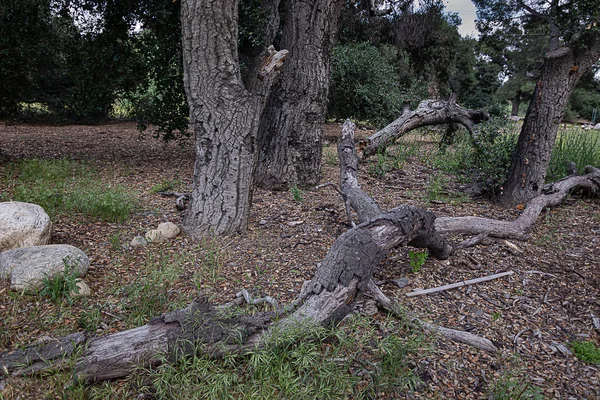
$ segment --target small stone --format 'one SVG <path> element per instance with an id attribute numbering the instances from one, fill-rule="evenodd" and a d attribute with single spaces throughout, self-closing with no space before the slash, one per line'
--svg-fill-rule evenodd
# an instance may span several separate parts
<path id="1" fill-rule="evenodd" d="M 148 242 L 145 237 L 141 236 L 135 236 L 130 243 L 131 247 L 135 248 L 140 247 L 144 247 L 148 245 Z"/>
<path id="2" fill-rule="evenodd" d="M 403 278 L 399 278 L 391 281 L 399 287 L 397 288 L 403 288 L 407 286 L 410 282 L 410 281 L 408 278 L 404 277 Z"/>
<path id="3" fill-rule="evenodd" d="M 157 229 L 152 229 L 145 234 L 145 237 L 148 242 L 154 242 L 156 243 L 165 241 L 165 238 L 162 236 L 161 232 Z"/>
<path id="4" fill-rule="evenodd" d="M 175 224 L 171 222 L 167 222 L 159 224 L 157 229 L 160 233 L 161 236 L 166 239 L 171 239 L 176 237 L 181 231 L 181 229 Z"/>
<path id="5" fill-rule="evenodd" d="M 260 220 L 259 224 L 262 225 L 266 225 L 267 223 L 267 221 L 263 219 L 264 220 Z"/>
<path id="6" fill-rule="evenodd" d="M 288 226 L 293 227 L 303 224 L 305 222 L 302 220 L 298 220 L 300 221 L 291 221 L 287 223 Z"/>
<path id="7" fill-rule="evenodd" d="M 78 279 L 76 282 L 77 289 L 76 289 L 70 294 L 74 297 L 83 297 L 91 295 L 91 290 L 85 281 Z"/>

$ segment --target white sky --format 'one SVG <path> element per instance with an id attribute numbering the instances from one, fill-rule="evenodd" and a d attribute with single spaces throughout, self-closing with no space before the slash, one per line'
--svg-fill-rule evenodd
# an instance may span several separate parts
<path id="1" fill-rule="evenodd" d="M 462 24 L 459 27 L 459 32 L 462 36 L 466 36 L 470 35 L 476 37 L 477 39 L 478 33 L 475 27 L 476 11 L 474 4 L 469 0 L 444 0 L 444 4 L 446 5 L 446 11 L 451 12 L 457 12 L 462 20 Z"/>

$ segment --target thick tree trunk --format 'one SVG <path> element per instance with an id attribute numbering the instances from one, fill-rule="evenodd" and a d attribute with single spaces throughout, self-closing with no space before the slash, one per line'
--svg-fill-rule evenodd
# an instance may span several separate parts
<path id="1" fill-rule="evenodd" d="M 241 80 L 237 49 L 237 0 L 224 0 L 217 3 L 207 0 L 184 0 L 181 5 L 184 69 L 184 84 L 190 108 L 190 121 L 194 131 L 196 143 L 196 158 L 194 170 L 194 185 L 189 205 L 183 221 L 184 230 L 192 237 L 199 237 L 209 233 L 224 234 L 242 232 L 246 229 L 252 195 L 253 181 L 256 162 L 256 147 L 259 119 L 264 107 L 267 93 L 273 82 L 274 70 L 281 66 L 286 53 L 273 51 L 268 55 L 259 71 L 260 79 L 254 79 L 254 87 L 250 91 L 245 88 Z"/>
<path id="2" fill-rule="evenodd" d="M 561 47 L 546 54 L 540 78 L 537 83 L 527 111 L 516 149 L 512 157 L 511 164 L 503 192 L 499 198 L 502 203 L 507 206 L 526 203 L 539 194 L 544 186 L 546 174 L 559 126 L 563 116 L 565 107 L 574 88 L 582 75 L 589 71 L 594 63 L 600 58 L 600 34 L 596 34 L 589 43 L 580 43 L 576 46 L 567 46 Z"/>
<path id="3" fill-rule="evenodd" d="M 306 187 L 316 185 L 320 179 L 321 170 L 323 125 L 325 121 L 327 97 L 328 93 L 331 50 L 335 36 L 339 16 L 343 2 L 339 0 L 310 0 L 308 1 L 287 1 L 285 7 L 284 25 L 281 46 L 290 51 L 290 56 L 285 65 L 280 79 L 273 90 L 261 121 L 259 137 L 259 147 L 260 151 L 256 177 L 256 183 L 265 189 L 278 190 L 285 190 L 295 185 Z"/>
<path id="4" fill-rule="evenodd" d="M 481 111 L 466 109 L 457 104 L 454 94 L 448 101 L 438 100 L 423 100 L 415 110 L 410 110 L 408 106 L 405 107 L 401 116 L 381 130 L 371 135 L 360 143 L 363 150 L 362 158 L 365 158 L 381 151 L 400 137 L 414 129 L 423 126 L 445 124 L 450 124 L 449 133 L 452 134 L 456 129 L 456 124 L 460 124 L 466 127 L 472 135 L 474 132 L 474 128 L 475 124 L 485 121 L 489 118 L 487 114 Z M 445 137 L 445 141 L 451 141 L 451 137 Z"/>

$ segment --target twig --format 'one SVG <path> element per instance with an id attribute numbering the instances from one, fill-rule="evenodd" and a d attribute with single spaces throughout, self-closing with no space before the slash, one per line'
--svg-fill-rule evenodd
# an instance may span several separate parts
<path id="1" fill-rule="evenodd" d="M 468 332 L 446 328 L 423 321 L 419 319 L 415 320 L 427 331 L 433 332 L 441 334 L 451 340 L 469 345 L 495 354 L 499 349 L 489 340 Z M 381 306 L 394 314 L 394 315 L 402 317 L 404 316 L 399 305 L 394 301 L 387 297 L 371 279 L 368 284 L 368 288 L 374 298 Z"/>
<path id="2" fill-rule="evenodd" d="M 593 325 L 596 330 L 600 331 L 600 318 L 598 318 L 592 313 L 590 313 L 590 317 L 591 315 Z"/>
<path id="3" fill-rule="evenodd" d="M 415 291 L 407 293 L 406 294 L 407 297 L 411 297 L 443 291 L 444 291 L 460 287 L 470 285 L 487 281 L 514 274 L 513 270 L 501 273 L 487 276 L 446 285 L 439 287 L 422 290 Z"/>
<path id="4" fill-rule="evenodd" d="M 534 270 L 529 270 L 531 271 L 526 271 L 523 273 L 528 274 L 536 274 L 550 276 L 557 279 L 559 278 L 557 276 L 553 274 L 540 271 Z"/>
<path id="5" fill-rule="evenodd" d="M 272 297 L 268 296 L 263 297 L 261 298 L 253 299 L 249 293 L 246 289 L 244 289 L 239 292 L 236 295 L 237 298 L 243 297 L 245 301 L 249 304 L 254 305 L 261 304 L 266 302 L 274 306 L 275 307 L 277 307 L 277 302 Z"/>

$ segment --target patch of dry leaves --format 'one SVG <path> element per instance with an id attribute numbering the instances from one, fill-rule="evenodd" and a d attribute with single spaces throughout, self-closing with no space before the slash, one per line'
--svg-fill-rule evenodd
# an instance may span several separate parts
<path id="1" fill-rule="evenodd" d="M 269 295 L 284 303 L 293 299 L 338 236 L 349 228 L 341 198 L 331 189 L 304 190 L 302 202 L 294 201 L 291 193 L 256 190 L 247 234 L 215 239 L 200 245 L 181 235 L 169 243 L 153 244 L 144 249 L 120 249 L 113 246 L 115 235 L 124 243 L 165 221 L 181 223 L 181 216 L 175 209 L 173 199 L 149 192 L 160 181 L 178 179 L 183 182 L 177 190 L 188 191 L 193 178 L 193 145 L 166 144 L 148 137 L 142 140 L 132 122 L 105 125 L 52 127 L 20 125 L 0 126 L 0 148 L 14 160 L 25 157 L 65 157 L 88 162 L 100 171 L 105 181 L 124 184 L 140 193 L 142 208 L 127 224 L 112 224 L 89 220 L 77 215 L 60 216 L 54 222 L 53 243 L 67 243 L 82 248 L 93 260 L 87 278 L 93 295 L 64 310 L 45 299 L 31 297 L 16 303 L 5 282 L 0 283 L 0 318 L 10 322 L 0 328 L 5 330 L 5 350 L 29 343 L 48 335 L 61 335 L 80 329 L 76 319 L 85 310 L 100 306 L 102 322 L 97 334 L 112 333 L 127 327 L 119 313 L 127 300 L 118 288 L 140 280 L 149 257 L 192 254 L 183 264 L 182 274 L 169 285 L 169 299 L 183 305 L 197 294 L 199 285 L 216 302 L 230 301 L 240 289 L 248 289 L 253 296 Z M 420 362 L 426 387 L 417 397 L 469 399 L 485 398 L 488 385 L 508 371 L 516 372 L 519 378 L 540 388 L 547 399 L 600 399 L 600 366 L 581 362 L 569 352 L 569 341 L 587 339 L 600 345 L 600 333 L 594 329 L 591 315 L 600 316 L 600 200 L 572 197 L 562 206 L 542 214 L 528 242 L 508 242 L 491 239 L 474 248 L 459 251 L 447 261 L 428 259 L 419 273 L 412 273 L 406 248 L 399 249 L 386 260 L 375 276 L 388 296 L 399 298 L 411 315 L 450 328 L 465 330 L 488 338 L 503 350 L 496 356 L 440 338 L 435 352 Z M 390 172 L 381 180 L 360 171 L 360 185 L 386 209 L 404 203 L 421 206 L 442 216 L 473 215 L 512 220 L 519 211 L 503 209 L 483 199 L 451 205 L 447 202 L 426 203 L 426 189 L 434 174 L 434 170 L 413 160 L 400 171 Z M 405 298 L 406 291 L 443 285 L 510 270 L 516 273 L 510 277 L 432 295 Z M 209 248 L 220 250 L 213 276 L 199 283 L 196 277 Z M 323 182 L 339 182 L 339 167 L 334 164 L 334 148 L 325 148 Z M 326 139 L 332 144 L 342 128 L 336 124 L 326 125 Z M 36 391 L 25 380 L 12 382 L 13 387 L 34 396 Z M 391 280 L 407 276 L 410 285 L 399 289 Z M 0 175 L 6 167 L 0 164 Z"/>

